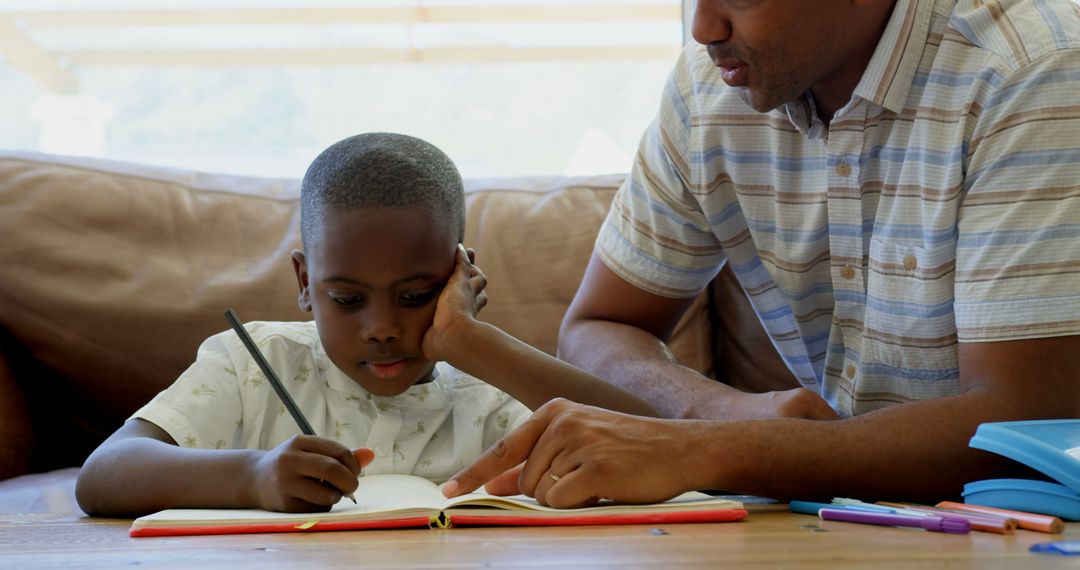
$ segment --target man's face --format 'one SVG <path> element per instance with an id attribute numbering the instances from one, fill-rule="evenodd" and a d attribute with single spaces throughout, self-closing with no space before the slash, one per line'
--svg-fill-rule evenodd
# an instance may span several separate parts
<path id="1" fill-rule="evenodd" d="M 696 41 L 707 46 L 707 51 L 727 84 L 738 88 L 743 99 L 758 112 L 766 112 L 796 98 L 815 86 L 828 84 L 831 76 L 843 68 L 854 30 L 846 29 L 852 22 L 853 0 L 698 0 L 693 23 L 693 35 Z"/>
<path id="2" fill-rule="evenodd" d="M 402 208 L 378 208 L 328 212 L 312 243 L 307 246 L 306 253 L 294 252 L 293 259 L 300 287 L 300 308 L 313 312 L 324 348 L 334 364 L 366 390 L 377 395 L 390 396 L 402 393 L 415 383 L 429 381 L 435 363 L 425 359 L 421 350 L 423 336 L 432 323 L 438 297 L 454 267 L 457 238 L 448 227 L 423 210 Z"/>

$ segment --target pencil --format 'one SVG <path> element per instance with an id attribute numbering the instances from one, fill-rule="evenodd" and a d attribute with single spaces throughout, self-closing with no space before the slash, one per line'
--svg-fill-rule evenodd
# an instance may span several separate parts
<path id="1" fill-rule="evenodd" d="M 1064 530 L 1064 524 L 1059 517 L 1017 511 L 944 501 L 937 504 L 936 507 L 948 510 L 957 510 L 1015 519 L 1018 523 L 1019 528 L 1023 529 L 1055 534 L 1061 534 Z"/>
<path id="2" fill-rule="evenodd" d="M 276 393 L 299 427 L 303 434 L 313 436 L 317 435 L 279 379 L 269 363 L 258 349 L 253 340 L 244 327 L 235 311 L 230 308 L 225 311 L 225 317 L 263 373 L 267 378 Z M 344 496 L 356 503 L 353 493 L 349 493 Z"/>

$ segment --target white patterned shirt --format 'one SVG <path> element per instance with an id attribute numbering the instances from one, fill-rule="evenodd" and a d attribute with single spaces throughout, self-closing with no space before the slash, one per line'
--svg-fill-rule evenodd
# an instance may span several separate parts
<path id="1" fill-rule="evenodd" d="M 722 79 L 702 46 L 688 46 L 671 75 L 658 117 L 644 137 L 632 171 L 615 200 L 596 243 L 597 255 L 616 273 L 639 288 L 665 297 L 684 298 L 699 293 L 726 263 L 730 264 L 778 351 L 801 384 L 818 392 L 844 418 L 897 403 L 959 393 L 958 344 L 1080 334 L 1080 5 L 1071 0 L 898 0 L 874 55 L 849 101 L 826 126 L 816 115 L 810 93 L 769 113 L 756 113 Z M 1032 362 L 1033 382 L 1040 364 Z"/>
<path id="2" fill-rule="evenodd" d="M 527 407 L 495 388 L 440 361 L 436 366 L 437 376 L 432 382 L 414 385 L 398 396 L 387 397 L 370 394 L 333 365 L 323 348 L 314 322 L 251 322 L 244 325 L 316 433 L 351 448 L 368 447 L 375 451 L 375 461 L 363 470 L 368 475 L 389 473 L 418 475 L 439 483 L 476 459 L 487 448 L 531 416 Z M 232 330 L 209 337 L 199 348 L 196 361 L 173 384 L 132 415 L 160 426 L 181 446 L 208 449 L 271 449 L 299 432 L 299 428 L 237 336 Z"/>

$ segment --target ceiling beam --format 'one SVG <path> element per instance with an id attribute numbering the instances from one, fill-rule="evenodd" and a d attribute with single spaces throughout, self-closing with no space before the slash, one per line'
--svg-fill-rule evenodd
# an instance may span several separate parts
<path id="1" fill-rule="evenodd" d="M 506 5 L 296 8 L 115 10 L 12 11 L 7 15 L 34 29 L 55 28 L 101 28 L 163 26 L 265 25 L 308 25 L 390 23 L 410 23 L 562 22 L 681 21 L 681 5 L 669 3 L 616 5 L 598 4 L 542 6 L 538 5 Z"/>
<path id="2" fill-rule="evenodd" d="M 360 48 L 338 49 L 277 49 L 163 50 L 67 51 L 58 54 L 78 67 L 102 66 L 151 67 L 185 66 L 205 67 L 281 66 L 285 65 L 308 66 L 322 66 L 372 64 L 425 64 L 566 61 L 603 61 L 657 59 L 674 60 L 680 50 L 678 46 L 630 46 L 519 47 L 511 48 L 486 46 L 480 47 L 443 47 L 427 49 Z"/>
<path id="3" fill-rule="evenodd" d="M 58 94 L 68 94 L 76 92 L 78 88 L 77 78 L 61 62 L 62 60 L 47 52 L 29 38 L 11 18 L 0 15 L 0 56 L 8 65 L 25 73 L 46 90 Z"/>

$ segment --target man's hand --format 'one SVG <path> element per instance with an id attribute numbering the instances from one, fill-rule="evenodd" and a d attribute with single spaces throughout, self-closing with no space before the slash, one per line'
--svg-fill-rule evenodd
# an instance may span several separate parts
<path id="1" fill-rule="evenodd" d="M 446 496 L 455 496 L 469 492 L 494 479 L 488 490 L 498 494 L 523 494 L 534 497 L 542 504 L 563 508 L 586 506 L 605 498 L 631 503 L 660 502 L 697 487 L 700 483 L 693 478 L 701 472 L 690 467 L 696 463 L 689 455 L 693 445 L 690 435 L 700 428 L 700 422 L 674 422 L 628 415 L 574 403 L 564 399 L 556 399 L 544 405 L 526 422 L 487 451 L 473 464 L 455 475 L 443 486 Z M 516 486 L 510 478 L 517 475 Z"/>
<path id="2" fill-rule="evenodd" d="M 487 303 L 487 296 L 484 290 L 487 284 L 487 280 L 482 271 L 474 264 L 475 252 L 458 243 L 454 271 L 437 300 L 437 306 L 432 325 L 426 333 L 422 343 L 422 348 L 425 358 L 434 361 L 450 360 L 448 341 L 458 335 L 454 332 L 474 324 L 476 315 Z"/>
<path id="3" fill-rule="evenodd" d="M 735 420 L 794 418 L 821 420 L 836 420 L 840 417 L 817 393 L 805 388 L 799 388 L 761 393 L 749 393 L 741 392 L 721 384 L 714 384 L 716 394 L 700 398 L 690 410 L 687 419 L 712 419 Z"/>
<path id="4" fill-rule="evenodd" d="M 351 450 L 334 441 L 313 436 L 298 435 L 291 438 L 269 451 L 261 453 L 251 468 L 249 487 L 254 505 L 267 510 L 289 512 L 305 512 L 326 511 L 339 501 L 346 494 L 355 491 L 358 484 L 357 480 L 362 468 L 373 460 L 374 454 L 368 449 Z"/>

